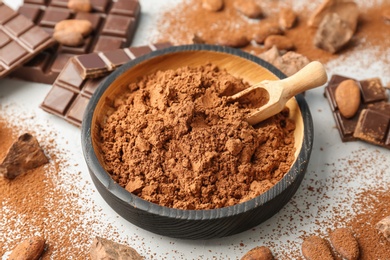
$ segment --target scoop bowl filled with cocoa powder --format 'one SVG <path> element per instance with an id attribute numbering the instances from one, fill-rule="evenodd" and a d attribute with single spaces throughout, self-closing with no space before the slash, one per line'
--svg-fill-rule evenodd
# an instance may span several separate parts
<path id="1" fill-rule="evenodd" d="M 266 80 L 276 80 L 285 77 L 281 72 L 268 63 L 243 51 L 226 47 L 200 44 L 170 47 L 140 57 L 124 65 L 111 74 L 98 88 L 87 107 L 82 127 L 83 153 L 93 181 L 97 189 L 106 201 L 117 213 L 130 222 L 142 228 L 161 235 L 187 239 L 205 239 L 229 236 L 249 229 L 269 219 L 287 203 L 297 190 L 305 174 L 311 151 L 313 139 L 313 124 L 308 105 L 301 94 L 287 102 L 286 108 L 278 114 L 254 126 L 245 121 L 247 114 L 263 104 L 266 98 L 261 92 L 237 102 L 228 102 L 228 97 L 256 83 Z"/>

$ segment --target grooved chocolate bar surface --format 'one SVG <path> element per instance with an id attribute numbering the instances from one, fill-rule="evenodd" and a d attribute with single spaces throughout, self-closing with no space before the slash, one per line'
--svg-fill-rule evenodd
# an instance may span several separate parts
<path id="1" fill-rule="evenodd" d="M 358 81 L 357 80 L 339 75 L 333 75 L 325 89 L 325 95 L 328 100 L 330 106 L 342 141 L 345 142 L 349 141 L 362 140 L 367 141 L 362 138 L 364 135 L 364 128 L 368 129 L 367 125 L 370 119 L 370 111 L 367 116 L 367 110 L 374 111 L 376 113 L 385 114 L 390 108 L 388 97 L 386 90 L 382 85 L 380 80 L 376 78 L 369 79 Z M 357 113 L 351 118 L 344 118 L 339 111 L 335 97 L 335 93 L 336 89 L 341 82 L 348 79 L 354 80 L 359 84 L 361 95 L 360 106 Z M 355 133 L 355 132 L 359 123 L 360 134 Z M 364 116 L 364 120 L 360 119 Z"/>
<path id="2" fill-rule="evenodd" d="M 45 31 L 32 23 L 32 21 L 16 12 L 11 8 L 0 1 L 0 78 L 4 77 L 31 59 L 43 50 L 52 45 L 55 44 L 55 40 Z"/>
<path id="3" fill-rule="evenodd" d="M 81 126 L 82 121 L 85 109 L 92 95 L 100 84 L 105 78 L 105 76 L 120 66 L 127 62 L 152 51 L 165 48 L 172 45 L 169 43 L 161 43 L 157 44 L 152 44 L 145 46 L 137 47 L 133 47 L 95 53 L 72 57 L 66 64 L 54 83 L 51 89 L 45 98 L 40 107 L 47 112 L 54 114 L 77 126 Z M 88 76 L 83 78 L 82 74 L 84 70 L 79 68 L 84 65 L 86 70 L 93 67 L 92 71 L 104 71 L 104 73 L 99 73 L 99 77 L 92 73 Z M 97 58 L 102 58 L 101 62 L 95 63 Z M 111 69 L 107 70 L 108 63 Z M 95 65 L 100 63 L 100 67 Z"/>
<path id="4" fill-rule="evenodd" d="M 69 59 L 76 55 L 87 54 L 95 52 L 120 49 L 127 47 L 131 44 L 140 16 L 140 5 L 138 0 L 91 0 L 92 7 L 92 11 L 88 13 L 82 12 L 75 12 L 67 7 L 68 0 L 25 0 L 23 5 L 19 8 L 19 12 L 48 33 L 49 35 L 53 34 L 55 25 L 59 22 L 66 19 L 76 19 L 87 20 L 91 22 L 93 30 L 91 34 L 83 40 L 86 40 L 82 46 L 72 47 L 58 44 L 42 52 L 30 62 L 14 72 L 11 76 L 29 81 L 49 84 L 53 83 Z"/>

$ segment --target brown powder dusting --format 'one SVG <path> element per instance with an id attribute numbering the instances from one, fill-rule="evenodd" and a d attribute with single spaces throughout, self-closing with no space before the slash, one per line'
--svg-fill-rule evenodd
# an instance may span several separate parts
<path id="1" fill-rule="evenodd" d="M 50 259 L 63 257 L 77 259 L 86 258 L 86 250 L 90 242 L 89 237 L 85 235 L 85 232 L 90 232 L 87 227 L 83 227 L 83 210 L 78 207 L 79 203 L 79 199 L 77 195 L 77 187 L 72 187 L 74 191 L 64 192 L 57 186 L 57 180 L 61 163 L 53 153 L 53 147 L 45 145 L 44 150 L 49 152 L 51 160 L 49 165 L 45 165 L 29 171 L 13 180 L 9 180 L 4 178 L 0 178 L 0 200 L 2 203 L 2 209 L 0 212 L 0 218 L 2 225 L 2 237 L 0 240 L 0 255 L 13 248 L 20 242 L 29 237 L 38 234 L 46 239 L 48 246 L 47 252 L 43 255 L 43 259 Z M 12 141 L 16 140 L 17 129 L 4 119 L 0 119 L 0 161 L 2 161 Z"/>
<path id="2" fill-rule="evenodd" d="M 49 126 L 37 124 L 35 116 L 27 113 L 19 114 L 6 106 L 0 106 L 0 163 L 4 158 L 9 148 L 19 135 L 27 131 L 32 133 L 37 139 L 40 145 L 49 159 L 49 163 L 27 172 L 11 180 L 0 177 L 0 200 L 1 204 L 0 217 L 0 256 L 6 257 L 15 246 L 26 239 L 35 236 L 40 236 L 45 239 L 48 247 L 42 259 L 89 259 L 89 251 L 93 238 L 97 235 L 105 237 L 127 245 L 133 238 L 124 238 L 120 236 L 118 229 L 107 220 L 103 220 L 106 216 L 102 209 L 95 204 L 89 194 L 91 184 L 82 177 L 75 164 L 70 160 L 72 152 L 60 146 L 60 142 L 63 137 L 52 130 Z"/>
<path id="3" fill-rule="evenodd" d="M 223 96 L 232 94 L 247 87 L 245 82 L 210 64 L 193 68 L 185 67 L 174 70 L 162 71 L 146 76 L 138 82 L 130 84 L 130 90 L 138 89 L 116 100 L 118 106 L 116 112 L 110 115 L 102 131 L 102 147 L 106 168 L 114 180 L 131 192 L 146 200 L 165 206 L 186 209 L 208 209 L 229 206 L 251 199 L 264 192 L 281 180 L 294 161 L 294 122 L 288 119 L 287 109 L 254 128 L 244 120 L 247 109 L 240 108 L 238 103 L 228 104 Z"/>

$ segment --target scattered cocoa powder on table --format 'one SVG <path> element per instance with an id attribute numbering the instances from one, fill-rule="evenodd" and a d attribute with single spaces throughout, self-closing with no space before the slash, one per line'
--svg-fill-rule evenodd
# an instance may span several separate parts
<path id="1" fill-rule="evenodd" d="M 116 100 L 116 111 L 109 116 L 101 131 L 102 140 L 101 145 L 105 166 L 114 180 L 131 192 L 146 200 L 169 207 L 185 209 L 209 209 L 230 206 L 253 198 L 266 191 L 283 178 L 290 168 L 294 160 L 294 135 L 295 123 L 288 118 L 288 109 L 254 127 L 245 122 L 245 115 L 249 110 L 238 103 L 227 104 L 226 97 L 246 88 L 248 84 L 211 64 L 197 67 L 183 67 L 176 70 L 161 71 L 144 77 L 137 82 L 129 85 L 130 91 Z"/>
<path id="2" fill-rule="evenodd" d="M 360 15 L 357 29 L 352 41 L 342 50 L 337 54 L 332 54 L 314 46 L 313 40 L 316 33 L 316 28 L 308 27 L 307 21 L 313 10 L 324 1 L 308 2 L 304 5 L 297 6 L 293 1 L 274 1 L 270 0 L 258 1 L 263 10 L 264 16 L 258 19 L 249 19 L 238 12 L 234 7 L 234 0 L 225 0 L 224 8 L 220 11 L 216 12 L 208 12 L 203 9 L 201 5 L 201 1 L 193 0 L 188 0 L 180 3 L 164 12 L 160 17 L 156 34 L 153 37 L 160 41 L 169 41 L 175 44 L 188 44 L 193 43 L 194 34 L 203 39 L 208 43 L 226 43 L 227 40 L 221 41 L 221 39 L 231 39 L 243 37 L 251 40 L 259 29 L 266 23 L 274 24 L 278 24 L 279 13 L 282 8 L 288 8 L 294 10 L 298 15 L 297 20 L 294 27 L 284 30 L 284 35 L 294 43 L 295 47 L 295 51 L 307 57 L 311 60 L 317 60 L 325 63 L 342 55 L 357 51 L 364 51 L 368 48 L 379 48 L 375 58 L 382 60 L 387 58 L 385 54 L 390 44 L 390 23 L 385 21 L 381 14 L 383 10 L 390 9 L 390 3 L 387 1 L 376 1 L 368 3 L 367 1 L 354 1 L 358 3 Z M 263 45 L 257 44 L 253 42 L 242 49 L 256 55 L 260 54 L 267 50 Z"/>

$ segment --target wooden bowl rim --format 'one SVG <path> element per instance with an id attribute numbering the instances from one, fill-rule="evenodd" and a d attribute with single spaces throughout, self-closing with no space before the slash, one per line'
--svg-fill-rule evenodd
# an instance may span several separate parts
<path id="1" fill-rule="evenodd" d="M 224 218 L 241 214 L 263 205 L 276 197 L 286 189 L 289 185 L 293 183 L 299 174 L 305 174 L 313 143 L 313 122 L 309 108 L 302 94 L 295 97 L 303 118 L 303 137 L 301 149 L 294 163 L 288 173 L 276 184 L 270 189 L 264 193 L 250 200 L 235 205 L 217 209 L 199 210 L 187 210 L 171 208 L 159 205 L 145 200 L 127 191 L 112 179 L 100 163 L 95 153 L 91 133 L 91 128 L 95 109 L 102 95 L 115 79 L 125 72 L 138 64 L 149 60 L 159 56 L 178 52 L 201 51 L 220 52 L 235 55 L 248 60 L 254 62 L 268 70 L 279 78 L 282 79 L 286 77 L 282 72 L 269 63 L 255 56 L 241 50 L 222 46 L 201 44 L 174 46 L 155 51 L 135 59 L 123 65 L 108 76 L 95 91 L 88 104 L 83 118 L 81 138 L 84 157 L 90 172 L 113 196 L 135 209 L 153 214 L 161 217 L 188 220 L 208 220 Z"/>

